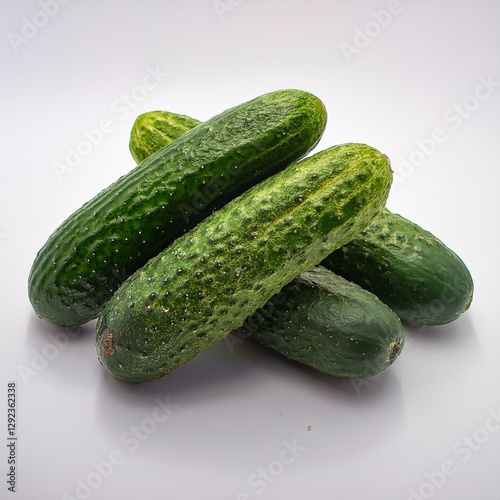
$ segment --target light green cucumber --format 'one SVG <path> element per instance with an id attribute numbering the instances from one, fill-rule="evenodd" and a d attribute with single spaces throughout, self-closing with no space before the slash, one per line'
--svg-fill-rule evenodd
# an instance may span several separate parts
<path id="1" fill-rule="evenodd" d="M 138 116 L 135 120 L 130 134 L 129 149 L 136 163 L 140 163 L 156 151 L 178 138 L 202 122 L 188 116 L 174 113 L 167 111 L 157 110 L 144 113 Z"/>
<path id="2" fill-rule="evenodd" d="M 108 372 L 118 379 L 132 383 L 145 382 L 159 378 L 190 361 L 201 351 L 242 325 L 246 319 L 261 307 L 295 277 L 316 265 L 330 253 L 358 235 L 384 207 L 392 180 L 392 171 L 387 157 L 372 147 L 361 144 L 342 144 L 317 153 L 266 179 L 213 213 L 187 233 L 180 237 L 126 280 L 108 302 L 98 320 L 96 334 L 96 347 L 99 360 Z"/>

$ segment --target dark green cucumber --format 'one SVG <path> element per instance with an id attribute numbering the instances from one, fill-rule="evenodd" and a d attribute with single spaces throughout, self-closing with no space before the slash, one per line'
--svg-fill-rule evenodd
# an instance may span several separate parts
<path id="1" fill-rule="evenodd" d="M 326 113 L 323 103 L 310 93 L 292 89 L 269 93 L 230 109 L 195 127 L 174 142 L 160 149 L 91 200 L 69 217 L 49 238 L 36 257 L 29 276 L 29 297 L 38 317 L 60 325 L 78 325 L 95 318 L 121 283 L 151 258 L 213 211 L 250 187 L 306 155 L 318 143 L 326 124 Z"/>
<path id="2" fill-rule="evenodd" d="M 404 345 L 404 330 L 400 320 L 393 311 L 373 294 L 335 274 L 320 265 L 296 278 L 268 301 L 263 308 L 247 319 L 236 334 L 244 338 L 249 337 L 291 359 L 329 375 L 346 378 L 364 378 L 379 374 L 392 364 L 400 353 Z"/>
<path id="3" fill-rule="evenodd" d="M 456 319 L 469 308 L 473 295 L 473 282 L 470 272 L 462 260 L 441 241 L 432 234 L 410 221 L 385 209 L 373 221 L 358 237 L 327 257 L 322 264 L 347 279 L 356 283 L 375 294 L 392 309 L 405 321 L 414 324 L 439 325 L 448 323 Z"/>
<path id="4" fill-rule="evenodd" d="M 97 322 L 96 347 L 99 359 L 108 372 L 118 379 L 133 383 L 146 382 L 163 376 L 189 361 L 201 351 L 242 325 L 245 319 L 261 307 L 295 277 L 314 266 L 335 249 L 348 242 L 364 229 L 385 204 L 392 180 L 392 172 L 388 159 L 374 148 L 360 144 L 344 144 L 325 150 L 294 164 L 250 189 L 212 214 L 194 228 L 179 238 L 125 281 L 105 306 Z"/>
<path id="5" fill-rule="evenodd" d="M 188 116 L 174 113 L 167 111 L 157 110 L 144 113 L 138 116 L 134 122 L 131 132 L 129 144 L 129 148 L 134 159 L 138 164 L 162 147 L 180 137 L 193 128 L 202 122 Z"/>

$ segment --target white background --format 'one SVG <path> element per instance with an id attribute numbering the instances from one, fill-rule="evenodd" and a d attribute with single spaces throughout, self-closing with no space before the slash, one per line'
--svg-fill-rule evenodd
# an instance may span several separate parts
<path id="1" fill-rule="evenodd" d="M 0 0 L 1 181 L 0 185 L 1 331 L 0 497 L 27 500 L 82 499 L 236 499 L 401 500 L 424 498 L 459 500 L 500 500 L 500 418 L 499 253 L 500 63 L 500 2 L 483 0 L 414 1 L 226 0 L 219 1 L 101 0 Z M 394 365 L 380 376 L 356 384 L 315 374 L 247 341 L 230 347 L 223 340 L 166 378 L 136 387 L 114 381 L 98 364 L 93 345 L 93 322 L 75 331 L 52 326 L 36 318 L 27 299 L 27 278 L 34 255 L 57 225 L 87 200 L 135 165 L 127 148 L 131 125 L 138 113 L 162 108 L 204 119 L 267 91 L 292 87 L 314 92 L 327 106 L 330 120 L 318 150 L 343 142 L 366 142 L 390 156 L 396 178 L 387 206 L 430 230 L 463 258 L 475 279 L 475 298 L 469 311 L 451 325 L 422 329 L 407 327 L 407 345 Z M 7 381 L 17 382 L 17 493 L 7 492 Z M 86 152 L 77 165 L 61 175 L 60 168 L 72 148 Z M 97 144 L 85 147 L 85 135 L 102 125 L 105 130 Z M 157 80 L 145 77 L 154 69 Z M 157 400 L 169 405 L 167 414 Z"/>

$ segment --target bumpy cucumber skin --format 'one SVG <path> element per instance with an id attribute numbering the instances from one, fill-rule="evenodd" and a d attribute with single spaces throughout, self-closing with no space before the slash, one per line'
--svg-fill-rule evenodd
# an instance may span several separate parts
<path id="1" fill-rule="evenodd" d="M 96 324 L 96 348 L 99 360 L 108 372 L 116 378 L 131 383 L 140 383 L 156 379 L 187 363 L 201 351 L 243 324 L 245 320 L 295 277 L 316 265 L 333 250 L 348 242 L 362 230 L 385 205 L 392 180 L 392 172 L 387 158 L 375 149 L 362 144 L 345 144 L 324 150 L 291 166 L 247 191 L 208 217 L 188 233 L 183 235 L 124 282 L 105 307 Z"/>
<path id="2" fill-rule="evenodd" d="M 157 151 L 70 216 L 51 236 L 36 256 L 28 280 L 29 298 L 37 315 L 52 323 L 69 326 L 83 324 L 95 318 L 121 283 L 151 258 L 217 208 L 258 182 L 304 156 L 318 143 L 326 124 L 326 111 L 322 102 L 312 94 L 292 89 L 272 92 L 225 111 L 191 130 L 175 141 Z"/>
<path id="3" fill-rule="evenodd" d="M 470 272 L 462 260 L 441 241 L 428 231 L 399 215 L 385 208 L 361 234 L 343 247 L 330 255 L 321 263 L 326 267 L 375 294 L 392 309 L 396 312 L 401 319 L 412 324 L 439 325 L 448 323 L 455 320 L 468 309 L 473 297 L 473 282 Z"/>
<path id="4" fill-rule="evenodd" d="M 140 163 L 159 149 L 185 134 L 187 132 L 202 122 L 188 116 L 174 113 L 167 111 L 157 110 L 144 113 L 138 116 L 134 122 L 131 131 L 129 146 L 130 151 L 136 163 Z"/>
<path id="5" fill-rule="evenodd" d="M 318 266 L 304 273 L 287 285 L 244 323 L 238 331 L 238 335 L 251 338 L 263 345 L 271 348 L 288 358 L 332 376 L 344 378 L 363 378 L 376 375 L 391 365 L 399 354 L 404 344 L 404 333 L 402 323 L 392 310 L 371 293 L 337 275 L 322 266 Z M 171 142 L 201 122 L 192 118 L 165 111 L 152 111 L 138 116 L 131 133 L 131 150 L 134 157 L 144 159 L 158 149 Z"/>
<path id="6" fill-rule="evenodd" d="M 348 244 L 346 249 L 340 250 L 325 260 L 324 264 L 371 290 L 373 290 L 394 308 L 403 320 L 416 324 L 440 325 L 453 321 L 469 308 L 473 297 L 473 279 L 465 264 L 456 254 L 433 235 L 400 215 L 392 213 L 386 209 L 383 213 L 377 216 L 361 237 Z M 171 116 L 170 120 L 162 123 L 163 128 L 162 141 L 153 142 L 157 134 L 153 128 L 148 130 L 149 138 L 144 133 L 144 145 L 143 152 L 147 154 L 175 139 L 183 126 L 195 126 L 200 122 L 188 117 L 189 123 L 181 114 L 177 121 L 176 115 L 166 112 Z M 380 262 L 383 262 L 384 273 L 381 282 L 376 281 L 380 274 Z M 415 279 L 418 279 L 418 291 L 415 287 Z M 147 144 L 155 146 L 147 150 Z M 390 236 L 387 232 L 396 232 Z M 413 245 L 414 251 L 409 249 Z"/>
<path id="7" fill-rule="evenodd" d="M 390 305 L 404 321 L 414 324 L 440 325 L 453 321 L 469 308 L 472 301 L 474 285 L 471 275 L 464 262 L 441 241 L 429 232 L 401 216 L 385 210 L 381 215 L 377 216 L 361 237 L 357 238 L 344 249 L 339 250 L 325 260 L 323 264 L 375 293 Z M 171 121 L 163 124 L 165 133 L 155 147 L 160 147 L 174 139 L 176 132 L 187 123 L 181 117 L 177 125 L 174 115 Z M 154 131 L 150 129 L 149 133 L 154 137 Z M 193 126 L 199 123 L 194 119 Z"/>
<path id="8" fill-rule="evenodd" d="M 342 378 L 365 378 L 379 374 L 392 364 L 399 355 L 404 345 L 405 338 L 402 323 L 393 311 L 373 294 L 350 282 L 321 266 L 318 266 L 301 274 L 270 299 L 263 308 L 247 319 L 238 332 L 240 336 L 249 337 L 291 359 L 329 375 Z"/>

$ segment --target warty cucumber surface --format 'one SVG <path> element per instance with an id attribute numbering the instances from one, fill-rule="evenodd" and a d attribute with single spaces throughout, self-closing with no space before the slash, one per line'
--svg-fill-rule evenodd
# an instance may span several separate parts
<path id="1" fill-rule="evenodd" d="M 317 153 L 291 166 L 253 187 L 212 214 L 190 231 L 179 238 L 125 281 L 109 301 L 98 319 L 96 331 L 96 347 L 99 360 L 108 372 L 116 378 L 131 383 L 145 382 L 159 378 L 188 362 L 201 351 L 242 325 L 245 320 L 295 277 L 313 267 L 335 249 L 343 245 L 359 234 L 384 207 L 392 181 L 392 171 L 387 157 L 372 147 L 361 144 L 342 144 Z"/>
<path id="2" fill-rule="evenodd" d="M 461 258 L 433 234 L 401 216 L 384 209 L 361 234 L 343 247 L 329 255 L 321 264 L 375 294 L 398 314 L 401 319 L 411 324 L 442 325 L 455 320 L 468 309 L 472 301 L 474 287 L 471 273 Z"/>
<path id="3" fill-rule="evenodd" d="M 350 282 L 321 266 L 301 274 L 274 296 L 260 309 L 245 321 L 244 325 L 231 335 L 241 338 L 248 337 L 294 361 L 335 377 L 354 378 L 364 378 L 378 374 L 392 364 L 399 354 L 404 344 L 404 333 L 401 321 L 392 310 L 373 294 Z M 137 118 L 131 131 L 130 149 L 134 157 L 145 157 L 181 136 L 186 130 L 200 124 L 198 120 L 166 111 L 151 111 L 142 114 Z"/>
<path id="4" fill-rule="evenodd" d="M 361 234 L 343 248 L 338 250 L 324 260 L 323 265 L 374 293 L 394 310 L 402 320 L 414 324 L 441 325 L 455 320 L 468 309 L 472 301 L 474 285 L 470 271 L 460 257 L 433 234 L 400 215 L 384 209 Z M 184 116 L 168 113 L 168 119 L 162 120 L 158 112 L 147 112 L 143 116 L 151 126 L 143 129 L 139 136 L 137 129 L 131 132 L 137 149 L 144 155 L 175 139 L 188 124 Z M 188 117 L 193 127 L 201 122 Z M 161 137 L 155 127 L 161 127 Z"/>
<path id="5" fill-rule="evenodd" d="M 304 156 L 318 143 L 326 124 L 326 111 L 322 102 L 312 94 L 292 88 L 269 93 L 225 111 L 185 133 L 182 137 L 160 149 L 80 208 L 56 229 L 35 257 L 28 281 L 28 295 L 38 317 L 59 325 L 79 325 L 95 318 L 122 282 L 151 258 L 213 211 L 258 182 Z"/>

